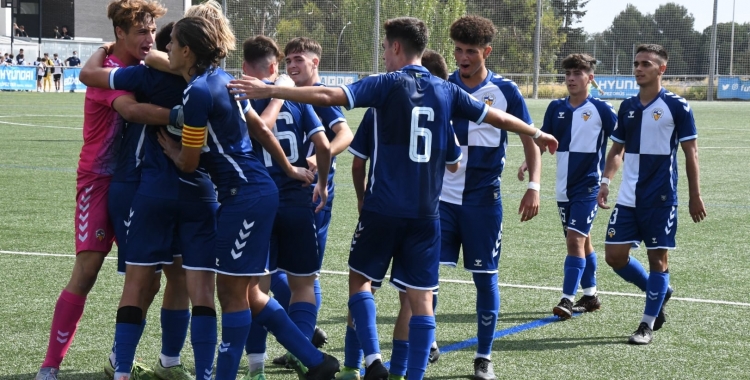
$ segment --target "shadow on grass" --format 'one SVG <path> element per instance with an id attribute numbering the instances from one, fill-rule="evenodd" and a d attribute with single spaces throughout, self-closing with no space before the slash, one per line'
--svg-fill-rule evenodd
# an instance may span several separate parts
<path id="1" fill-rule="evenodd" d="M 627 336 L 601 336 L 597 337 L 554 337 L 535 339 L 511 340 L 499 340 L 494 342 L 493 351 L 535 351 L 562 350 L 585 346 L 599 346 L 627 344 Z"/>

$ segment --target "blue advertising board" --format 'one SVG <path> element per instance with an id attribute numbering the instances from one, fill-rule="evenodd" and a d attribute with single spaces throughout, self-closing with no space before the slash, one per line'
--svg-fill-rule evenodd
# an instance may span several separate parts
<path id="1" fill-rule="evenodd" d="M 355 73 L 324 72 L 319 72 L 321 83 L 327 86 L 338 86 L 351 84 L 359 79 L 359 75 Z"/>
<path id="2" fill-rule="evenodd" d="M 22 90 L 35 91 L 37 87 L 36 78 L 36 68 L 33 66 L 0 66 L 0 89 L 5 90 Z"/>
<path id="3" fill-rule="evenodd" d="M 639 91 L 639 87 L 637 84 L 634 76 L 616 76 L 596 75 L 594 80 L 599 84 L 601 91 L 591 87 L 590 94 L 595 97 L 609 99 L 625 99 L 637 95 Z"/>
<path id="4" fill-rule="evenodd" d="M 79 79 L 81 68 L 66 68 L 63 72 L 63 86 L 64 91 L 72 91 L 70 92 L 79 91 L 85 91 L 86 87 Z"/>
<path id="5" fill-rule="evenodd" d="M 735 76 L 733 77 L 719 77 L 718 83 L 717 98 L 720 99 L 731 99 L 750 100 L 750 78 L 742 78 Z"/>

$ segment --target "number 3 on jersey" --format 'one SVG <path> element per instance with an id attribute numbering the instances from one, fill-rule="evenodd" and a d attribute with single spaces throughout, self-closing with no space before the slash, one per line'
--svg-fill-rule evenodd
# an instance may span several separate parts
<path id="1" fill-rule="evenodd" d="M 285 152 L 288 161 L 292 164 L 296 163 L 299 158 L 299 153 L 296 136 L 292 131 L 278 131 L 278 128 L 274 128 L 274 134 L 281 145 L 281 140 L 289 140 L 290 153 Z M 280 112 L 276 120 L 283 120 L 286 125 L 294 124 L 293 116 L 288 112 Z M 270 154 L 264 148 L 263 150 L 264 163 L 266 167 L 271 167 L 273 164 L 273 160 Z"/>
<path id="2" fill-rule="evenodd" d="M 430 130 L 419 126 L 420 116 L 426 116 L 428 122 L 434 121 L 434 110 L 430 107 L 414 107 L 412 110 L 411 125 L 410 138 L 409 157 L 411 160 L 418 163 L 429 162 L 431 154 L 432 134 Z M 418 149 L 420 138 L 424 138 L 424 153 L 420 155 Z"/>

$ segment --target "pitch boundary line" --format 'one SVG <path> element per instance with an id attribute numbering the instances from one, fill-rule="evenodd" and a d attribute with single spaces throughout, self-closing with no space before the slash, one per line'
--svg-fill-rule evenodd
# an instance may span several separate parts
<path id="1" fill-rule="evenodd" d="M 688 302 L 724 305 L 733 306 L 750 307 L 750 303 L 717 300 L 680 297 L 672 297 L 671 300 L 676 300 Z M 74 258 L 75 256 L 71 254 L 64 254 L 18 251 L 0 250 L 0 254 L 27 256 L 58 257 Z M 560 288 L 556 287 L 499 283 L 499 287 L 523 289 L 553 291 L 560 291 Z M 599 290 L 598 293 L 606 295 L 641 298 L 645 298 L 644 294 L 627 293 L 621 292 L 603 291 Z M 440 282 L 447 283 L 466 284 L 473 285 L 473 281 L 450 279 L 440 279 Z M 325 270 L 321 270 L 321 274 L 342 275 L 348 275 L 349 272 Z M 117 257 L 106 256 L 104 260 L 116 260 Z"/>

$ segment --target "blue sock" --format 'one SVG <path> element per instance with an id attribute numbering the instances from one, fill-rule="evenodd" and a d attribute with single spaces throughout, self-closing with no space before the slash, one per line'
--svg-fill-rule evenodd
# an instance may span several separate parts
<path id="1" fill-rule="evenodd" d="M 394 339 L 392 342 L 392 351 L 389 372 L 390 374 L 398 376 L 405 376 L 407 371 L 407 363 L 409 356 L 409 341 L 398 340 Z"/>
<path id="2" fill-rule="evenodd" d="M 211 380 L 213 376 L 214 357 L 215 357 L 217 341 L 217 319 L 214 312 L 214 316 L 206 315 L 196 315 L 196 307 L 193 307 L 193 315 L 191 321 L 191 342 L 194 354 L 196 377 L 198 379 Z M 206 306 L 205 309 L 211 309 Z"/>
<path id="3" fill-rule="evenodd" d="M 365 356 L 380 353 L 376 321 L 376 306 L 372 292 L 361 292 L 350 296 L 348 304 L 351 315 L 354 322 L 356 333 L 362 349 Z"/>
<path id="4" fill-rule="evenodd" d="M 317 306 L 307 302 L 297 302 L 290 305 L 288 309 L 288 314 L 290 319 L 308 339 L 311 340 L 315 329 L 317 314 Z"/>
<path id="5" fill-rule="evenodd" d="M 115 364 L 115 373 L 130 373 L 133 365 L 137 345 L 143 332 L 145 326 L 145 322 L 141 308 L 133 306 L 126 306 L 118 308 L 116 318 L 114 351 L 116 359 Z"/>
<path id="6" fill-rule="evenodd" d="M 596 283 L 597 259 L 596 252 L 592 252 L 585 257 L 586 263 L 580 282 L 581 288 L 585 289 L 595 287 Z"/>
<path id="7" fill-rule="evenodd" d="M 311 342 L 305 337 L 290 319 L 287 314 L 274 298 L 270 298 L 265 307 L 253 318 L 256 320 L 275 336 L 276 340 L 298 359 L 308 368 L 314 367 L 322 363 L 324 359 L 323 354 L 313 346 Z"/>
<path id="8" fill-rule="evenodd" d="M 190 313 L 188 309 L 182 310 L 170 310 L 161 308 L 162 343 L 161 354 L 168 357 L 179 357 L 187 336 L 187 331 L 189 327 L 190 317 Z"/>
<path id="9" fill-rule="evenodd" d="M 273 296 L 282 308 L 287 312 L 290 303 L 291 297 L 291 291 L 289 287 L 288 282 L 287 276 L 285 272 L 279 270 L 276 273 L 272 274 L 271 280 L 270 289 L 273 294 Z"/>
<path id="10" fill-rule="evenodd" d="M 266 352 L 266 345 L 268 332 L 257 320 L 257 318 L 253 318 L 250 330 L 247 339 L 245 348 L 247 354 L 261 354 Z"/>
<path id="11" fill-rule="evenodd" d="M 481 355 L 490 355 L 500 306 L 500 298 L 497 280 L 497 273 L 473 273 L 473 277 L 477 292 L 476 306 L 477 316 L 477 338 L 478 342 L 477 349 L 477 353 Z"/>
<path id="12" fill-rule="evenodd" d="M 641 263 L 634 257 L 630 255 L 628 264 L 624 267 L 613 271 L 628 282 L 635 284 L 640 289 L 645 292 L 647 288 L 648 277 L 649 277 Z"/>
<path id="13" fill-rule="evenodd" d="M 251 322 L 251 314 L 249 309 L 228 313 L 222 313 L 222 341 L 219 347 L 217 358 L 216 373 L 216 379 L 236 379 L 240 362 L 250 328 Z"/>
<path id="14" fill-rule="evenodd" d="M 344 359 L 344 366 L 350 368 L 360 368 L 363 358 L 363 353 L 360 347 L 360 345 L 355 329 L 347 325 L 345 336 Z"/>
<path id="15" fill-rule="evenodd" d="M 657 316 L 661 308 L 668 288 L 670 276 L 668 272 L 663 272 L 651 271 L 648 280 L 646 301 L 644 314 L 650 316 Z"/>
<path id="16" fill-rule="evenodd" d="M 409 323 L 409 336 L 408 359 L 407 369 L 410 380 L 419 380 L 423 379 L 427 367 L 430 348 L 434 340 L 436 324 L 434 316 L 412 316 Z"/>
<path id="17" fill-rule="evenodd" d="M 581 280 L 586 264 L 586 259 L 573 256 L 566 256 L 564 263 L 564 277 L 562 289 L 562 294 L 575 297 L 577 291 L 578 285 Z"/>
<path id="18" fill-rule="evenodd" d="M 322 291 L 320 285 L 319 279 L 317 277 L 314 282 L 314 290 L 316 301 L 316 313 L 318 313 L 321 307 L 322 303 Z"/>

